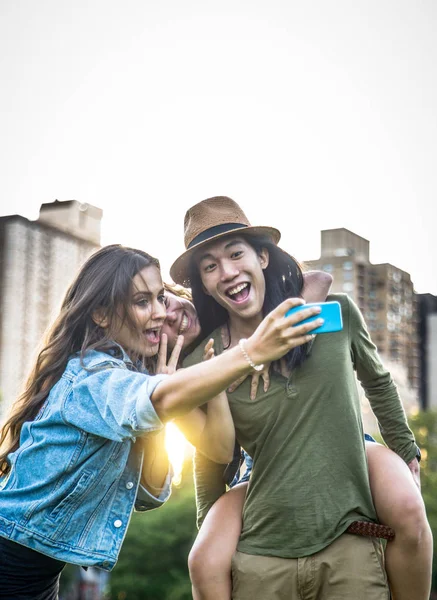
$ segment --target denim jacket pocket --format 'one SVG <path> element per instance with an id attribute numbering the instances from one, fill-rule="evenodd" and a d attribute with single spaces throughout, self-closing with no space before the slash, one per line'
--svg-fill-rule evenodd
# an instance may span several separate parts
<path id="1" fill-rule="evenodd" d="M 89 484 L 93 477 L 93 472 L 85 470 L 74 487 L 74 489 L 64 498 L 61 501 L 52 511 L 48 516 L 51 520 L 55 520 L 69 518 L 75 510 L 88 489 Z"/>
<path id="2" fill-rule="evenodd" d="M 94 539 L 88 540 L 89 536 L 93 537 L 92 533 L 94 529 L 96 521 L 98 520 L 101 514 L 105 512 L 105 507 L 112 506 L 117 490 L 119 484 L 119 480 L 115 480 L 96 506 L 93 512 L 89 517 L 83 529 L 77 544 L 78 548 L 86 548 L 88 544 L 96 548 L 96 550 L 101 550 L 97 541 Z"/>

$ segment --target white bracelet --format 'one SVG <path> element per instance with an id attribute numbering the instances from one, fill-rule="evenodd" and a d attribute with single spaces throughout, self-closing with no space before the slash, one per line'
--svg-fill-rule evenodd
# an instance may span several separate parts
<path id="1" fill-rule="evenodd" d="M 259 372 L 263 370 L 264 368 L 264 364 L 260 364 L 256 365 L 250 357 L 247 352 L 245 346 L 247 341 L 248 340 L 243 338 L 239 340 L 239 346 L 244 357 L 248 363 L 255 371 Z"/>

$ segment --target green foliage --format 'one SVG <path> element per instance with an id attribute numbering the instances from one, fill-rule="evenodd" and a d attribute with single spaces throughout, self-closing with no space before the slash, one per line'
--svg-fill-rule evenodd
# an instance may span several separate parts
<path id="1" fill-rule="evenodd" d="M 60 581 L 60 585 L 59 594 L 61 598 L 66 597 L 69 591 L 78 578 L 77 571 L 81 568 L 71 564 L 67 564 L 63 570 L 61 576 Z"/>
<path id="2" fill-rule="evenodd" d="M 410 417 L 409 420 L 410 425 L 415 435 L 417 443 L 421 449 L 422 454 L 421 467 L 421 480 L 422 492 L 427 512 L 428 519 L 432 530 L 436 547 L 437 535 L 437 412 L 433 411 L 426 411 Z M 433 590 L 437 593 L 437 548 L 435 548 L 433 567 Z"/>
<path id="3" fill-rule="evenodd" d="M 188 554 L 197 532 L 195 526 L 195 505 L 193 485 L 191 474 L 191 465 L 187 463 L 180 488 L 173 487 L 172 497 L 163 507 L 144 513 L 134 513 L 116 566 L 110 576 L 110 600 L 191 600 L 191 585 L 189 580 L 187 564 Z"/>

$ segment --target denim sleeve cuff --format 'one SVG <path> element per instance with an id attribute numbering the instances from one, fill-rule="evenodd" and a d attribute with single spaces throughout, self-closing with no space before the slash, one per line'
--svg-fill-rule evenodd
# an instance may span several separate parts
<path id="1" fill-rule="evenodd" d="M 171 494 L 171 486 L 174 473 L 171 464 L 162 489 L 162 490 L 158 497 L 151 494 L 140 482 L 135 503 L 135 510 L 140 512 L 149 510 L 160 507 L 168 500 Z"/>
<path id="2" fill-rule="evenodd" d="M 159 374 L 161 375 L 149 376 L 145 384 L 147 388 L 145 394 L 140 396 L 136 404 L 135 417 L 135 428 L 139 431 L 150 431 L 163 429 L 164 425 L 155 410 L 153 403 L 150 399 L 157 385 L 169 376 L 165 374 Z"/>

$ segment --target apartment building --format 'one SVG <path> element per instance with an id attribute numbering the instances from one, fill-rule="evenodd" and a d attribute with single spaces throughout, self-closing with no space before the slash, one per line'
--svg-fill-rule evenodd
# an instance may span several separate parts
<path id="1" fill-rule="evenodd" d="M 41 205 L 38 219 L 33 221 L 19 215 L 0 216 L 0 392 L 1 396 L 0 415 L 2 419 L 10 405 L 17 395 L 27 374 L 43 333 L 56 313 L 66 290 L 78 269 L 92 252 L 100 247 L 101 209 L 75 200 L 57 201 Z"/>
<path id="2" fill-rule="evenodd" d="M 419 321 L 419 337 L 421 376 L 420 385 L 420 394 L 421 408 L 424 410 L 430 409 L 437 410 L 437 296 L 430 294 L 417 294 Z"/>
<path id="3" fill-rule="evenodd" d="M 362 312 L 373 341 L 384 358 L 405 368 L 408 376 L 409 383 L 414 390 L 418 391 L 420 383 L 420 368 L 418 334 L 418 313 L 413 284 L 409 274 L 395 266 L 387 263 L 379 264 L 371 264 L 369 257 L 369 241 L 362 237 L 344 228 L 321 231 L 321 255 L 319 259 L 304 262 L 308 268 L 325 270 L 333 275 L 333 292 L 344 292 L 353 298 Z"/>

